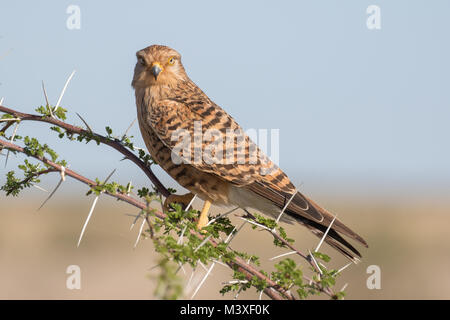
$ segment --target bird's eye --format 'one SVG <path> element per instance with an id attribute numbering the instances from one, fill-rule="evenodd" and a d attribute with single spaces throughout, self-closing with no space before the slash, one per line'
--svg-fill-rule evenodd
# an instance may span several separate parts
<path id="1" fill-rule="evenodd" d="M 139 57 L 138 60 L 139 63 L 144 66 L 146 65 L 145 59 L 143 57 Z"/>
<path id="2" fill-rule="evenodd" d="M 169 65 L 174 65 L 175 63 L 175 57 L 171 57 L 171 59 L 170 57 L 168 61 Z"/>

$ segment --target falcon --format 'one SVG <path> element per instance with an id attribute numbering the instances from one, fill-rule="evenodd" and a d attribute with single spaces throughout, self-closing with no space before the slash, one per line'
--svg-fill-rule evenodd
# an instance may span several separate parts
<path id="1" fill-rule="evenodd" d="M 205 202 L 196 225 L 200 231 L 208 222 L 208 213 L 211 205 L 240 208 L 248 212 L 254 210 L 288 223 L 297 222 L 321 238 L 328 231 L 324 241 L 354 262 L 362 255 L 343 236 L 350 238 L 367 247 L 366 241 L 360 236 L 345 225 L 332 214 L 298 191 L 285 173 L 277 166 L 253 143 L 234 119 L 208 97 L 188 76 L 181 61 L 181 56 L 176 50 L 160 45 L 153 45 L 136 52 L 137 60 L 131 85 L 134 89 L 140 130 L 148 150 L 155 161 L 175 180 L 191 193 L 184 195 L 173 194 L 166 198 L 163 208 L 168 209 L 171 203 L 180 203 L 187 206 L 195 195 Z M 180 143 L 181 132 L 185 139 Z"/>

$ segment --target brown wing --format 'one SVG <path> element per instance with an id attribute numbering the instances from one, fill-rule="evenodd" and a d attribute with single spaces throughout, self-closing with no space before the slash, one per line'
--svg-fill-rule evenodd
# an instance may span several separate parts
<path id="1" fill-rule="evenodd" d="M 237 130 L 241 132 L 246 146 L 244 163 L 239 163 L 237 156 L 238 148 L 237 141 L 232 145 L 234 157 L 223 163 L 219 162 L 191 161 L 190 164 L 199 170 L 213 174 L 239 187 L 246 188 L 271 201 L 280 208 L 284 208 L 288 201 L 292 198 L 285 212 L 296 218 L 311 229 L 318 235 L 323 233 L 332 220 L 334 216 L 297 191 L 295 187 L 284 172 L 268 159 L 243 131 L 236 121 L 221 108 L 211 101 L 202 91 L 192 84 L 188 84 L 184 87 L 179 89 L 179 93 L 175 89 L 173 97 L 159 102 L 153 108 L 149 121 L 151 126 L 164 144 L 173 151 L 179 141 L 171 139 L 176 130 L 184 130 L 195 139 L 195 121 L 200 121 L 202 134 L 211 129 L 215 129 L 226 135 L 226 129 Z M 359 256 L 358 251 L 336 233 L 337 231 L 354 239 L 367 246 L 366 242 L 362 238 L 336 219 L 329 234 L 333 238 L 327 238 L 327 242 L 342 252 L 342 248 L 336 246 L 336 242 L 341 243 Z M 256 161 L 250 161 L 250 150 L 256 150 L 258 156 Z M 195 140 L 191 156 L 191 160 L 195 160 Z M 201 144 L 202 154 L 207 145 Z"/>
<path id="2" fill-rule="evenodd" d="M 229 182 L 239 187 L 248 187 L 255 192 L 269 199 L 282 208 L 297 190 L 284 172 L 273 163 L 244 132 L 234 119 L 221 108 L 211 101 L 202 91 L 192 84 L 187 84 L 178 92 L 174 89 L 173 96 L 154 105 L 148 120 L 150 125 L 165 145 L 180 156 L 179 151 L 174 151 L 179 139 L 172 139 L 175 133 L 185 130 L 194 141 L 191 141 L 194 146 L 191 151 L 189 164 L 202 171 L 216 175 Z M 208 130 L 217 130 L 222 136 L 226 136 L 229 131 L 235 132 L 243 140 L 234 139 L 232 144 L 225 144 L 223 161 L 195 161 L 195 129 L 199 130 L 197 123 L 201 122 L 201 132 L 204 136 Z M 306 200 L 302 194 L 297 193 L 289 205 L 306 217 L 321 221 L 323 218 L 320 212 Z M 204 155 L 208 144 L 201 144 L 201 154 Z M 226 148 L 232 148 L 231 152 Z"/>

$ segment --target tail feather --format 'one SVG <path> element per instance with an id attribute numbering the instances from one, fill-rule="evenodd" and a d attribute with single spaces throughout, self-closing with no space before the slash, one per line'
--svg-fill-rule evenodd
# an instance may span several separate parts
<path id="1" fill-rule="evenodd" d="M 367 248 L 368 248 L 368 244 L 363 238 L 348 227 L 342 223 L 339 219 L 336 218 L 333 224 L 332 229 L 359 242 Z M 305 197 L 312 206 L 316 208 L 316 210 L 320 212 L 324 218 L 321 224 L 328 227 L 333 220 L 335 216 L 329 212 L 325 209 L 321 207 L 312 200 Z"/>
<path id="2" fill-rule="evenodd" d="M 362 257 L 359 251 L 355 248 L 332 228 L 328 232 L 326 238 L 323 240 L 332 247 L 340 252 L 345 256 L 351 260 L 356 263 Z M 314 234 L 318 237 L 322 238 L 326 231 L 327 227 L 316 222 L 297 215 L 290 212 L 287 212 L 288 215 L 294 217 L 298 222 L 306 227 Z"/>
<path id="3" fill-rule="evenodd" d="M 332 214 L 317 204 L 309 198 L 298 192 L 294 195 L 278 190 L 262 183 L 256 182 L 246 187 L 246 188 L 264 198 L 270 201 L 280 209 L 285 208 L 285 213 L 308 228 L 318 237 L 322 237 L 328 227 L 334 219 L 333 224 L 328 233 L 324 241 L 347 257 L 353 261 L 362 255 L 349 243 L 340 235 L 343 235 L 355 240 L 366 247 L 368 247 L 367 242 L 360 236 L 345 225 Z"/>

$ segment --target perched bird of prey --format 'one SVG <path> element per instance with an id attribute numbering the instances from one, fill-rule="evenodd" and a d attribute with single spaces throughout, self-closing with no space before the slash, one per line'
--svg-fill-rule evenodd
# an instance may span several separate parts
<path id="1" fill-rule="evenodd" d="M 135 91 L 138 119 L 141 132 L 149 152 L 156 162 L 174 179 L 182 186 L 192 192 L 186 195 L 170 195 L 165 202 L 165 207 L 175 202 L 187 205 L 195 194 L 205 202 L 197 224 L 199 230 L 208 223 L 208 212 L 211 205 L 238 207 L 248 211 L 255 210 L 288 222 L 295 220 L 321 238 L 335 217 L 296 189 L 285 173 L 272 162 L 245 134 L 237 122 L 220 107 L 213 102 L 187 75 L 178 52 L 166 46 L 153 45 L 136 52 L 137 58 L 132 85 Z M 352 238 L 367 247 L 365 240 L 346 226 L 340 220 L 335 219 L 325 239 L 327 243 L 349 258 L 354 260 L 362 256 L 342 235 Z M 183 152 L 187 148 L 180 148 L 178 136 L 180 132 L 189 133 L 193 147 L 188 145 L 187 158 Z M 242 132 L 236 139 L 230 141 L 224 138 L 229 132 Z M 212 148 L 223 146 L 224 152 L 220 153 L 220 148 Z"/>

